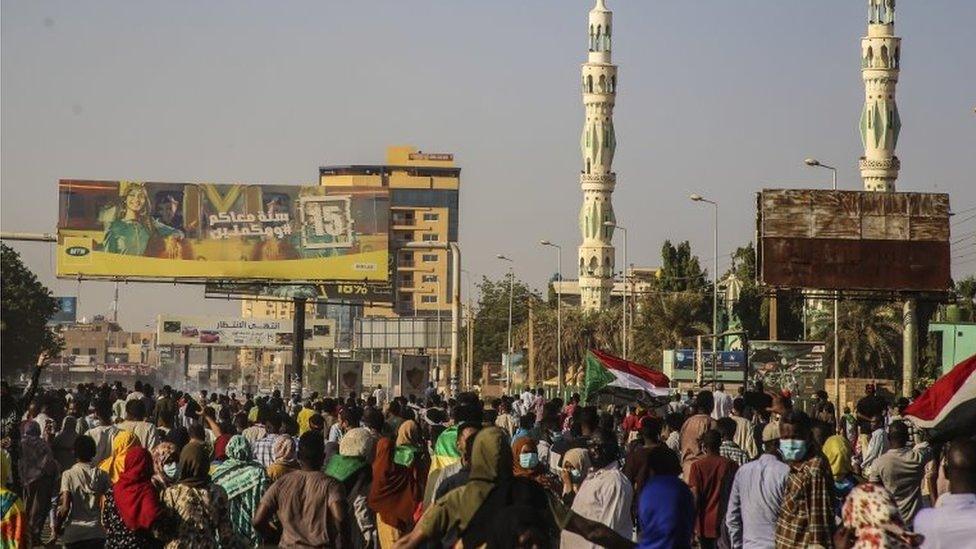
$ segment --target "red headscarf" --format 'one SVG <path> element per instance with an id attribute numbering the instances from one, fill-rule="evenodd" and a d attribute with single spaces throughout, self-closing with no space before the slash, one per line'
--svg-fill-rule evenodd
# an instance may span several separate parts
<path id="1" fill-rule="evenodd" d="M 133 447 L 127 451 L 123 470 L 113 488 L 113 493 L 120 516 L 126 527 L 133 531 L 149 529 L 160 513 L 160 506 L 157 494 L 151 482 L 153 471 L 153 461 L 151 455 L 144 447 Z"/>
<path id="2" fill-rule="evenodd" d="M 226 452 L 226 447 L 231 437 L 231 434 L 222 434 L 216 438 L 214 444 L 214 459 L 217 460 L 222 461 L 227 459 Z"/>
<path id="3" fill-rule="evenodd" d="M 423 459 L 415 459 L 409 467 L 394 463 L 395 444 L 389 437 L 382 437 L 377 444 L 373 466 L 373 477 L 368 498 L 368 504 L 387 524 L 394 525 L 400 530 L 410 530 L 413 524 L 413 517 L 418 505 L 422 502 L 429 464 Z M 414 422 L 408 420 L 405 424 Z M 402 425 L 400 430 L 405 431 Z"/>

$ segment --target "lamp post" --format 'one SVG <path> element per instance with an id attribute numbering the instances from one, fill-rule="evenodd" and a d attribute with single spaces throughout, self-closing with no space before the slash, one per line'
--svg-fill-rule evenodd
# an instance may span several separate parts
<path id="1" fill-rule="evenodd" d="M 505 362 L 506 374 L 506 386 L 507 392 L 511 390 L 512 379 L 511 364 L 511 356 L 513 351 L 512 344 L 512 325 L 514 286 L 513 260 L 501 254 L 497 254 L 497 259 L 508 262 L 509 266 L 510 297 L 509 304 L 507 338 L 507 345 L 508 351 Z"/>
<path id="2" fill-rule="evenodd" d="M 717 380 L 717 369 L 718 351 L 717 347 L 718 339 L 718 268 L 718 239 L 719 235 L 718 214 L 718 203 L 708 199 L 698 194 L 692 194 L 688 197 L 695 202 L 700 202 L 711 204 L 714 209 L 714 237 L 713 260 L 713 317 L 712 321 L 713 357 L 713 385 Z"/>
<path id="3" fill-rule="evenodd" d="M 627 246 L 627 229 L 613 221 L 605 221 L 604 226 L 620 230 L 623 234 L 623 262 L 624 266 L 623 273 L 623 321 L 622 353 L 624 359 L 626 360 L 628 356 L 628 343 L 627 300 Z"/>
<path id="4" fill-rule="evenodd" d="M 835 392 L 835 412 L 839 419 L 841 410 L 840 403 L 839 370 L 839 301 L 840 297 L 839 292 L 835 292 L 833 303 L 833 330 L 834 350 L 833 357 Z M 832 174 L 832 190 L 837 191 L 837 172 L 836 168 L 822 163 L 818 160 L 813 158 L 808 158 L 804 160 L 806 166 L 817 167 L 830 170 Z"/>
<path id="5" fill-rule="evenodd" d="M 561 269 L 561 246 L 555 244 L 548 240 L 541 240 L 540 245 L 556 248 L 557 254 L 557 284 L 556 288 L 557 298 L 557 388 L 560 399 L 563 395 L 564 384 L 563 375 L 563 367 L 561 357 L 561 284 L 562 280 Z"/>
<path id="6" fill-rule="evenodd" d="M 466 269 L 461 269 L 461 273 L 465 275 L 466 283 L 467 301 L 468 299 L 467 312 L 467 365 L 465 371 L 462 376 L 463 379 L 462 384 L 466 387 L 470 388 L 473 384 L 473 324 L 474 320 L 473 307 L 473 295 L 471 287 L 471 273 Z"/>

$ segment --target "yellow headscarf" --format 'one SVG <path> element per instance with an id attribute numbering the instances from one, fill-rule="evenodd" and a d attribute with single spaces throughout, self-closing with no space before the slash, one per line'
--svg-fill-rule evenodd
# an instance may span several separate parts
<path id="1" fill-rule="evenodd" d="M 111 455 L 100 463 L 99 467 L 108 474 L 110 479 L 113 484 L 117 481 L 124 468 L 126 455 L 129 449 L 133 447 L 142 446 L 137 438 L 131 431 L 121 431 L 115 437 L 112 443 L 112 450 Z"/>
<path id="2" fill-rule="evenodd" d="M 852 452 L 848 441 L 842 435 L 833 435 L 825 441 L 822 451 L 830 466 L 834 478 L 838 480 L 853 472 L 851 465 Z"/>

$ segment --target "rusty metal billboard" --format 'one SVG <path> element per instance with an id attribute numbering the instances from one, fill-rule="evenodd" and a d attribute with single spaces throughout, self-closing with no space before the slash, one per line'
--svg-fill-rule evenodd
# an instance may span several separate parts
<path id="1" fill-rule="evenodd" d="M 943 292 L 950 287 L 949 195 L 933 193 L 893 193 L 854 191 L 766 189 L 757 194 L 758 268 L 761 283 L 771 288 L 793 288 L 841 290 Z"/>

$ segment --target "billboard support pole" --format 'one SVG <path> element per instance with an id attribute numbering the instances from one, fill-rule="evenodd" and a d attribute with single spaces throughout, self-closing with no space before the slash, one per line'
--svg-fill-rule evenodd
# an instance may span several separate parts
<path id="1" fill-rule="evenodd" d="M 301 399 L 302 394 L 303 384 L 304 351 L 305 311 L 306 299 L 300 297 L 294 299 L 293 341 L 292 366 L 294 372 L 295 386 L 295 390 Z"/>
<path id="2" fill-rule="evenodd" d="M 207 378 L 208 386 L 211 382 L 212 378 L 212 368 L 213 352 L 213 348 L 208 346 L 207 348 L 207 353 L 206 358 L 207 362 L 206 364 Z"/>
<path id="3" fill-rule="evenodd" d="M 914 384 L 914 377 L 916 358 L 917 334 L 917 324 L 916 301 L 913 297 L 905 300 L 903 307 L 903 373 L 902 396 L 910 399 Z"/>
<path id="4" fill-rule="evenodd" d="M 184 390 L 187 389 L 189 373 L 190 349 L 190 345 L 185 345 L 183 351 L 183 370 Z"/>

